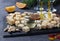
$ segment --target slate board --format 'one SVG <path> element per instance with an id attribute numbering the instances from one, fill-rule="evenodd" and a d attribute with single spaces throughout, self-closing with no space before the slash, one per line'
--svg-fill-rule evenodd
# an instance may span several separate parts
<path id="1" fill-rule="evenodd" d="M 46 34 L 53 33 L 60 32 L 60 29 L 59 28 L 56 28 L 52 29 L 47 29 L 43 30 L 45 29 L 41 30 L 31 30 L 31 31 L 27 33 L 23 32 L 18 32 L 10 34 L 7 32 L 5 32 L 3 31 L 4 34 L 2 35 L 7 38 L 8 37 L 13 37 L 22 36 L 26 36 L 37 35 Z M 24 10 L 16 8 L 16 11 L 22 12 L 26 11 L 31 12 L 35 12 L 37 11 L 32 9 L 30 10 Z M 6 19 L 5 18 L 8 13 L 3 17 L 3 26 L 4 24 L 3 29 L 6 28 L 7 23 L 6 25 Z M 14 4 L 10 3 L 12 4 L 10 5 L 15 5 L 15 3 Z M 46 6 L 45 9 L 46 10 L 47 10 Z M 16 1 L 16 2 L 19 1 L 19 0 Z M 7 6 L 9 6 L 8 4 Z"/>
<path id="2" fill-rule="evenodd" d="M 48 29 L 42 29 L 40 30 L 32 29 L 28 32 L 27 33 L 20 31 L 22 32 L 18 31 L 20 32 L 15 32 L 7 33 L 9 32 L 4 32 L 4 37 L 8 38 L 9 37 L 15 37 L 22 36 L 26 36 L 39 35 L 52 33 L 55 33 L 60 32 L 60 26 L 59 28 L 55 27 L 56 28 Z M 3 24 L 4 22 L 4 27 L 5 29 L 7 25 L 6 21 L 6 17 L 5 19 L 6 15 L 4 18 Z"/>

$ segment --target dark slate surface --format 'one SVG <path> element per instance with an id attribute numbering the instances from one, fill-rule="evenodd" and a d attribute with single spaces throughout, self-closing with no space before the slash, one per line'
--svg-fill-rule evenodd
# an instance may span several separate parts
<path id="1" fill-rule="evenodd" d="M 8 13 L 4 10 L 4 7 L 12 5 L 15 5 L 15 2 L 20 0 L 0 0 L 0 41 L 49 41 L 48 38 L 48 36 L 46 35 L 41 35 L 29 36 L 25 36 L 17 37 L 5 38 L 2 36 L 6 33 L 3 32 L 4 26 L 5 25 L 4 22 L 5 21 L 4 18 Z M 22 11 L 23 12 L 25 10 L 18 10 L 18 7 L 16 10 L 18 11 Z M 55 40 L 58 41 L 60 40 Z M 29 11 L 28 9 L 27 11 Z M 31 9 L 31 11 L 32 11 L 32 10 Z"/>

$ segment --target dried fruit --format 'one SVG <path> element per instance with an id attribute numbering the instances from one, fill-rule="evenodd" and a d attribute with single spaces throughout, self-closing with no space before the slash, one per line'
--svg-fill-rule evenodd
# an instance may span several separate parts
<path id="1" fill-rule="evenodd" d="M 39 14 L 31 14 L 30 17 L 30 19 L 35 20 L 39 20 L 40 18 Z"/>
<path id="2" fill-rule="evenodd" d="M 14 12 L 16 8 L 15 6 L 7 6 L 9 7 L 5 7 L 5 10 L 8 12 Z"/>
<path id="3" fill-rule="evenodd" d="M 52 41 L 56 39 L 51 37 L 48 39 Z"/>
<path id="4" fill-rule="evenodd" d="M 19 8 L 21 8 L 21 9 L 26 7 L 27 5 L 24 3 L 16 2 L 16 6 Z"/>

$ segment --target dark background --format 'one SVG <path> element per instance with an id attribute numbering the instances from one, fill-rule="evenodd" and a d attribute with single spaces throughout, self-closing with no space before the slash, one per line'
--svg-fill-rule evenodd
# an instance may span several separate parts
<path id="1" fill-rule="evenodd" d="M 48 40 L 48 36 L 47 35 L 49 34 L 44 35 L 39 35 L 31 36 L 27 36 L 15 37 L 7 38 L 3 38 L 4 32 L 3 33 L 4 25 L 5 25 L 4 22 L 5 21 L 4 18 L 8 13 L 3 9 L 7 6 L 15 5 L 16 2 L 21 0 L 0 0 L 0 41 L 50 41 Z M 19 10 L 21 9 L 16 8 L 16 11 L 19 11 L 24 12 L 25 10 Z M 57 13 L 58 11 L 59 13 L 60 9 L 58 7 L 59 7 L 60 6 L 56 7 L 57 8 L 59 9 L 56 10 L 58 10 Z M 31 10 L 27 10 L 25 11 L 33 11 Z M 58 41 L 60 40 L 55 40 Z M 35 11 L 34 10 L 34 12 L 35 12 Z"/>

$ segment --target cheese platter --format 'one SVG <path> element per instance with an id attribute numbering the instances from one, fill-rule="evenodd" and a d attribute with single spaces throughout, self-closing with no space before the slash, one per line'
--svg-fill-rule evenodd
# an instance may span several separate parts
<path id="1" fill-rule="evenodd" d="M 39 5 L 40 7 L 38 9 L 39 9 L 39 11 L 35 11 L 35 12 L 29 12 L 25 10 L 27 7 L 31 6 L 32 4 L 31 5 L 28 3 L 28 5 L 27 5 L 26 0 L 24 1 L 24 3 L 21 3 L 21 2 L 16 2 L 16 4 L 15 4 L 16 6 L 13 5 L 13 6 L 8 6 L 8 7 L 5 7 L 5 11 L 10 13 L 8 14 L 4 17 L 4 37 L 16 37 L 16 36 L 31 36 L 31 35 L 48 34 L 48 33 L 56 33 L 56 32 L 60 32 L 60 16 L 58 16 L 57 14 L 52 12 L 50 8 L 50 3 L 49 3 L 50 1 L 48 3 L 48 8 L 47 9 L 48 9 L 48 11 L 44 11 L 44 8 L 43 8 L 43 1 L 41 1 L 40 5 Z M 21 12 L 21 11 L 18 12 L 18 11 L 16 11 L 16 7 L 17 7 L 18 9 L 24 9 L 25 11 L 24 12 Z M 33 9 L 32 11 L 34 11 Z M 29 2 L 29 1 L 28 1 Z M 33 5 L 34 5 L 34 4 Z M 56 10 L 55 11 L 56 11 Z"/>

